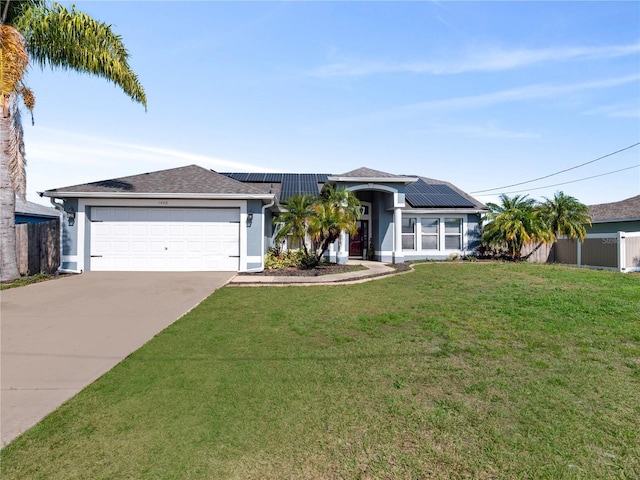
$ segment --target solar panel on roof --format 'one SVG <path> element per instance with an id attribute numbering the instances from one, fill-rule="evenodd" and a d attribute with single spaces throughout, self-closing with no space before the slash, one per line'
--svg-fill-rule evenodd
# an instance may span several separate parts
<path id="1" fill-rule="evenodd" d="M 474 207 L 474 204 L 447 185 L 441 184 L 428 184 L 421 179 L 416 182 L 408 186 L 406 192 L 406 199 L 413 208 L 422 207 L 450 207 L 455 208 L 470 207 Z"/>
<path id="2" fill-rule="evenodd" d="M 296 195 L 297 180 L 293 174 L 282 174 L 282 185 L 280 199 L 281 201 L 285 201 L 292 196 Z"/>
<path id="3" fill-rule="evenodd" d="M 278 183 L 282 182 L 282 177 L 284 176 L 280 173 L 266 173 L 264 181 L 267 183 Z"/>

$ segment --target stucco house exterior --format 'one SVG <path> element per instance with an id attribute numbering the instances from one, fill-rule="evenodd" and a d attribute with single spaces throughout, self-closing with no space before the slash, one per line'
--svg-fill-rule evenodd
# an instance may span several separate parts
<path id="1" fill-rule="evenodd" d="M 92 270 L 149 271 L 179 271 L 218 270 L 248 272 L 263 270 L 266 250 L 273 245 L 274 219 L 285 207 L 286 200 L 293 195 L 307 193 L 318 195 L 325 183 L 352 190 L 362 203 L 362 215 L 356 235 L 344 236 L 329 249 L 330 261 L 345 262 L 351 257 L 362 258 L 370 248 L 373 260 L 396 263 L 425 258 L 440 259 L 471 253 L 479 244 L 481 213 L 487 209 L 484 205 L 448 182 L 410 175 L 396 175 L 364 168 L 342 174 L 220 173 L 193 165 L 49 190 L 42 193 L 64 213 L 62 241 L 62 270 L 76 272 Z"/>

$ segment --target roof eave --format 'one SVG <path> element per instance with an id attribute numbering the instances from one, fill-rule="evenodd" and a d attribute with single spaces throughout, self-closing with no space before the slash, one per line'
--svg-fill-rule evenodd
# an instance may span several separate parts
<path id="1" fill-rule="evenodd" d="M 327 181 L 335 182 L 350 183 L 402 183 L 406 185 L 416 182 L 419 179 L 415 177 L 355 177 L 333 176 L 328 176 Z"/>
<path id="2" fill-rule="evenodd" d="M 67 192 L 45 191 L 42 196 L 53 198 L 107 198 L 130 199 L 154 199 L 158 198 L 167 199 L 231 199 L 272 200 L 275 198 L 275 194 L 222 194 L 200 193 L 139 193 L 117 192 Z"/>
<path id="3" fill-rule="evenodd" d="M 402 208 L 403 212 L 420 213 L 463 213 L 467 214 L 472 213 L 474 214 L 486 212 L 488 209 L 479 207 L 469 208 L 438 207 L 414 207 L 409 206 Z"/>
<path id="4" fill-rule="evenodd" d="M 625 222 L 640 221 L 640 217 L 635 217 L 637 218 L 615 218 L 611 219 L 593 220 L 591 222 L 592 224 L 601 223 Z"/>

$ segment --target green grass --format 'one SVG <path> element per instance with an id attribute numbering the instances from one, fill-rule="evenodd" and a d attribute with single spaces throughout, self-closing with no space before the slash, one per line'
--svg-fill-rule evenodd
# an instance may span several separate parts
<path id="1" fill-rule="evenodd" d="M 406 479 L 583 479 L 640 478 L 640 276 L 550 266 L 446 262 L 418 265 L 413 273 L 353 286 L 223 288 L 2 451 L 2 478 L 85 479 L 143 478 L 264 479 L 297 478 Z"/>
<path id="2" fill-rule="evenodd" d="M 11 281 L 0 284 L 0 291 L 3 290 L 24 286 L 32 284 L 50 280 L 55 277 L 51 275 L 43 272 L 37 274 L 28 276 L 23 276 Z"/>

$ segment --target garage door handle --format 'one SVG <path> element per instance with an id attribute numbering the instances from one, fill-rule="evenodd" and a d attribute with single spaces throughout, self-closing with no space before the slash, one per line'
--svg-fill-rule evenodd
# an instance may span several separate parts
<path id="1" fill-rule="evenodd" d="M 101 258 L 104 256 L 100 255 L 91 255 L 91 258 Z"/>

